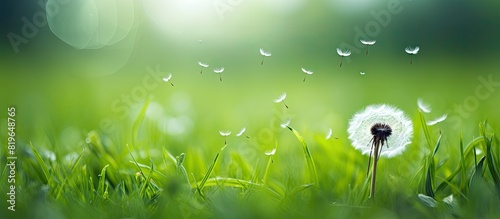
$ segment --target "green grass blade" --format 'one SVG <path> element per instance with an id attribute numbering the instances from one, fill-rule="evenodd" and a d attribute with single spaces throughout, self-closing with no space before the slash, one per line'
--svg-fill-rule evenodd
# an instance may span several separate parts
<path id="1" fill-rule="evenodd" d="M 500 200 L 500 179 L 499 174 L 497 170 L 495 159 L 493 155 L 491 147 L 492 147 L 492 140 L 494 139 L 486 137 L 486 134 L 483 132 L 484 141 L 486 145 L 486 160 L 488 167 L 490 173 L 493 179 L 494 184 L 497 191 L 497 195 Z"/>
<path id="2" fill-rule="evenodd" d="M 151 99 L 149 95 L 146 99 L 144 104 L 139 112 L 139 114 L 134 122 L 132 129 L 132 142 L 134 146 L 138 146 L 137 141 L 138 137 L 139 129 L 146 114 L 147 109 L 150 101 Z"/>
<path id="3" fill-rule="evenodd" d="M 106 194 L 107 188 L 106 190 L 106 185 L 105 181 L 106 177 L 106 171 L 109 166 L 109 164 L 105 166 L 104 166 L 101 171 L 99 175 L 99 180 L 98 184 L 97 193 L 99 195 L 105 199 L 107 198 Z"/>
<path id="4" fill-rule="evenodd" d="M 189 178 L 186 170 L 183 164 L 185 158 L 185 154 L 183 153 L 182 153 L 176 158 L 177 162 L 177 166 L 176 170 L 177 174 L 179 177 L 183 177 L 185 181 L 187 184 L 188 189 L 191 190 Z"/>
<path id="5" fill-rule="evenodd" d="M 71 167 L 67 175 L 64 179 L 64 180 L 60 187 L 58 191 L 55 199 L 57 200 L 60 196 L 61 195 L 64 188 L 67 182 L 67 181 L 72 174 L 75 168 L 80 161 L 83 156 L 84 153 L 82 152 L 75 161 Z"/>
<path id="6" fill-rule="evenodd" d="M 197 186 L 198 188 L 198 193 L 201 195 L 203 195 L 202 192 L 205 185 L 205 184 L 212 173 L 214 168 L 218 161 L 219 157 L 221 153 L 225 148 L 228 145 L 226 144 L 219 150 L 214 159 L 212 163 L 203 178 L 199 185 Z"/>
<path id="7" fill-rule="evenodd" d="M 441 138 L 442 137 L 441 132 L 436 143 L 436 145 L 432 154 L 432 157 L 433 159 L 438 150 L 440 146 Z"/>
<path id="8" fill-rule="evenodd" d="M 296 137 L 302 145 L 302 146 L 304 153 L 307 162 L 310 175 L 310 180 L 314 182 L 316 187 L 319 187 L 319 182 L 316 169 L 314 162 L 314 161 L 307 145 L 304 138 L 295 130 L 289 126 L 286 127 L 296 136 Z"/>
<path id="9" fill-rule="evenodd" d="M 154 164 L 152 160 L 149 162 L 151 163 L 151 167 L 149 173 L 145 179 L 141 188 L 140 192 L 140 196 L 143 197 L 151 197 L 155 194 L 147 194 L 147 191 L 145 191 L 149 188 L 152 177 L 152 175 L 154 171 Z M 143 174 L 142 176 L 144 176 Z"/>
<path id="10" fill-rule="evenodd" d="M 136 165 L 139 170 L 139 172 L 143 175 L 141 176 L 145 176 L 144 172 L 142 171 L 141 167 L 138 162 L 137 162 L 135 158 L 131 152 L 130 147 L 129 149 L 128 143 L 126 146 L 129 152 L 129 153 L 133 160 L 134 164 L 136 164 Z"/>
<path id="11" fill-rule="evenodd" d="M 439 149 L 442 135 L 440 135 L 438 139 L 435 147 L 433 151 L 433 152 L 429 158 L 429 163 L 427 172 L 426 176 L 425 185 L 425 191 L 426 195 L 431 197 L 435 197 L 434 185 L 435 183 L 435 170 L 436 172 L 434 157 L 438 150 Z"/>
<path id="12" fill-rule="evenodd" d="M 469 187 L 471 187 L 478 179 L 483 178 L 483 166 L 486 159 L 486 156 L 483 156 L 478 163 L 475 168 L 469 181 Z"/>
<path id="13" fill-rule="evenodd" d="M 49 172 L 49 168 L 47 164 L 44 161 L 39 153 L 35 148 L 31 142 L 30 141 L 30 145 L 33 152 L 37 161 L 37 162 L 42 170 L 43 173 L 45 177 L 45 181 L 42 183 L 47 184 L 52 184 L 52 178 Z"/>
<path id="14" fill-rule="evenodd" d="M 431 139 L 428 128 L 423 112 L 420 109 L 419 112 L 419 116 L 421 124 L 423 129 L 424 135 L 426 139 L 429 149 L 431 149 L 432 145 Z"/>
<path id="15" fill-rule="evenodd" d="M 461 169 L 460 174 L 461 172 L 460 188 L 466 190 L 466 169 L 467 171 L 466 167 L 465 160 L 463 142 L 463 135 L 464 134 L 460 133 L 460 140 L 459 144 L 460 148 L 460 159 Z"/>

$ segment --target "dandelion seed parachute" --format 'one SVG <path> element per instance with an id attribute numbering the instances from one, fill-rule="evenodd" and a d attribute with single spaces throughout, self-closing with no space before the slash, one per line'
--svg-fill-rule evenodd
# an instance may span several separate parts
<path id="1" fill-rule="evenodd" d="M 420 97 L 417 101 L 418 108 L 423 112 L 426 113 L 430 113 L 432 109 L 430 105 L 426 103 L 425 103 Z"/>
<path id="2" fill-rule="evenodd" d="M 392 133 L 387 139 L 387 141 L 380 154 L 380 156 L 390 158 L 402 154 L 410 143 L 413 135 L 413 126 L 411 120 L 407 117 L 403 111 L 388 105 L 382 104 L 380 105 L 370 105 L 363 110 L 355 114 L 349 122 L 348 130 L 349 138 L 354 148 L 360 151 L 362 154 L 369 155 L 372 148 L 371 142 L 373 138 L 373 135 L 371 129 L 376 123 L 384 124 L 390 126 Z"/>

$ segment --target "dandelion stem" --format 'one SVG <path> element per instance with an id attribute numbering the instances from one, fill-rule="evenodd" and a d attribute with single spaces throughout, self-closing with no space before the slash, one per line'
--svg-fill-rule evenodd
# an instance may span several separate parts
<path id="1" fill-rule="evenodd" d="M 373 200 L 375 199 L 375 186 L 376 174 L 378 159 L 380 154 L 379 150 L 381 139 L 375 138 L 375 140 L 373 143 L 373 149 L 374 153 L 373 164 L 372 175 L 371 182 L 370 195 L 370 199 Z"/>
<path id="2" fill-rule="evenodd" d="M 341 58 L 340 67 L 342 67 L 343 58 Z"/>
<path id="3" fill-rule="evenodd" d="M 367 44 L 366 49 L 365 55 L 368 55 L 368 46 Z"/>
<path id="4" fill-rule="evenodd" d="M 262 56 L 261 66 L 262 64 L 263 66 L 264 58 L 266 56 Z"/>
<path id="5" fill-rule="evenodd" d="M 412 62 L 413 58 L 411 56 L 410 60 L 410 64 L 412 64 Z"/>
<path id="6" fill-rule="evenodd" d="M 282 101 L 286 108 L 289 108 L 287 104 L 283 101 Z"/>

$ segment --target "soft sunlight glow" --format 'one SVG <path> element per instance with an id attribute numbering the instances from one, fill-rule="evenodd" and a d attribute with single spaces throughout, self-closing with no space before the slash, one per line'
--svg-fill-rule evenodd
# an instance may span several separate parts
<path id="1" fill-rule="evenodd" d="M 299 11 L 305 5 L 306 1 L 307 0 L 263 0 L 262 2 L 267 8 L 268 9 L 278 13 L 285 14 L 287 14 Z"/>
<path id="2" fill-rule="evenodd" d="M 207 17 L 216 17 L 212 1 L 208 0 L 174 0 L 170 1 L 160 0 L 144 0 L 143 2 L 145 11 L 147 15 L 156 25 L 160 29 L 170 35 L 174 34 L 182 34 L 186 28 L 193 28 L 202 26 L 202 22 L 207 20 Z"/>

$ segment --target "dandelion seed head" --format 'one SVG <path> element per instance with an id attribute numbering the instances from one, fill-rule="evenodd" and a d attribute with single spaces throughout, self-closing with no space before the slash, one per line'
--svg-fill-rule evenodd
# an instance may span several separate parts
<path id="1" fill-rule="evenodd" d="M 276 99 L 274 99 L 275 104 L 276 103 L 279 103 L 285 100 L 287 95 L 286 92 L 284 92 Z"/>
<path id="2" fill-rule="evenodd" d="M 313 72 L 309 70 L 302 68 L 301 69 L 304 73 L 309 75 L 313 74 Z"/>
<path id="3" fill-rule="evenodd" d="M 365 40 L 361 39 L 360 42 L 365 45 L 373 45 L 377 42 L 374 40 Z"/>
<path id="4" fill-rule="evenodd" d="M 231 133 L 231 131 L 219 131 L 220 135 L 225 137 L 230 135 Z"/>
<path id="5" fill-rule="evenodd" d="M 172 77 L 172 74 L 169 74 L 161 80 L 165 81 L 163 82 L 169 82 Z"/>
<path id="6" fill-rule="evenodd" d="M 284 128 L 288 127 L 291 121 L 291 119 L 287 119 L 287 120 L 281 123 L 280 125 L 283 129 Z"/>
<path id="7" fill-rule="evenodd" d="M 417 46 L 413 48 L 409 46 L 405 48 L 406 53 L 411 54 L 409 55 L 414 55 L 418 53 L 419 51 L 419 47 Z"/>
<path id="8" fill-rule="evenodd" d="M 200 66 L 204 68 L 210 67 L 209 66 L 209 65 L 205 63 L 199 61 L 198 64 Z"/>
<path id="9" fill-rule="evenodd" d="M 268 57 L 272 55 L 272 53 L 268 51 L 263 50 L 265 49 L 260 48 L 260 54 L 264 56 Z"/>
<path id="10" fill-rule="evenodd" d="M 273 149 L 265 151 L 265 155 L 270 156 L 274 155 L 276 152 L 276 148 L 273 148 Z"/>
<path id="11" fill-rule="evenodd" d="M 418 107 L 422 112 L 426 113 L 430 113 L 432 109 L 430 105 L 426 103 L 420 98 L 418 100 L 417 98 L 417 103 Z"/>
<path id="12" fill-rule="evenodd" d="M 388 105 L 383 104 L 379 105 L 370 105 L 363 110 L 356 113 L 349 122 L 348 130 L 349 138 L 354 148 L 358 150 L 363 154 L 369 155 L 372 148 L 371 142 L 374 137 L 374 132 L 379 132 L 385 134 L 387 138 L 386 147 L 383 147 L 380 156 L 383 157 L 393 157 L 401 154 L 411 142 L 411 139 L 413 135 L 413 126 L 411 120 L 407 117 L 403 111 Z"/>
<path id="13" fill-rule="evenodd" d="M 218 74 L 222 73 L 225 69 L 224 67 L 220 67 L 222 68 L 217 68 L 213 70 L 214 72 Z"/>
<path id="14" fill-rule="evenodd" d="M 429 121 L 426 123 L 428 126 L 432 126 L 438 123 L 442 122 L 447 119 L 447 114 L 445 114 L 441 116 L 436 118 L 436 119 Z"/>
<path id="15" fill-rule="evenodd" d="M 365 75 L 365 72 L 360 72 L 360 75 Z"/>
<path id="16" fill-rule="evenodd" d="M 238 137 L 244 134 L 246 130 L 246 128 L 244 127 L 235 135 Z"/>
<path id="17" fill-rule="evenodd" d="M 339 56 L 346 57 L 350 55 L 351 53 L 352 52 L 348 50 L 344 50 L 344 51 L 339 48 L 336 49 Z"/>

